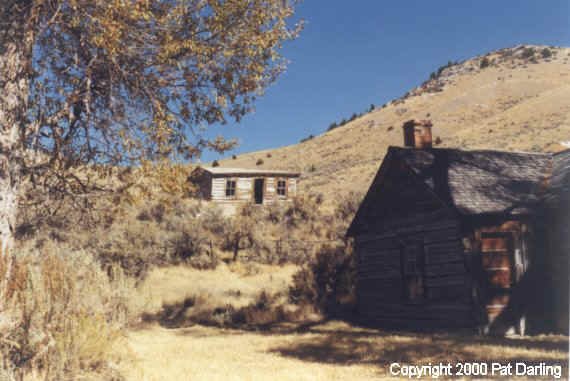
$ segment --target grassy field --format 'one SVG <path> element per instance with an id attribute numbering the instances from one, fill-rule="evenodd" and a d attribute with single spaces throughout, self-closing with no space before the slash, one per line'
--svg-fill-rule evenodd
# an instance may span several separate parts
<path id="1" fill-rule="evenodd" d="M 337 321 L 320 322 L 314 316 L 309 324 L 282 324 L 266 330 L 228 329 L 189 323 L 174 325 L 159 320 L 147 322 L 128 332 L 126 350 L 130 352 L 132 360 L 122 364 L 122 372 L 128 380 L 146 381 L 163 380 L 367 380 L 389 379 L 389 365 L 394 362 L 415 365 L 444 362 L 485 361 L 563 364 L 568 363 L 568 337 L 551 335 L 517 338 L 495 338 L 458 334 L 415 334 L 368 329 Z M 223 264 L 215 270 L 201 271 L 179 267 L 154 270 L 146 281 L 140 296 L 147 299 L 149 311 L 156 312 L 162 303 L 170 304 L 181 302 L 196 293 L 202 295 L 201 301 L 211 307 L 229 304 L 244 305 L 253 301 L 261 290 L 274 294 L 284 293 L 296 266 L 281 267 L 237 264 L 230 266 Z M 191 315 L 191 310 L 200 306 L 188 308 L 187 314 Z"/>

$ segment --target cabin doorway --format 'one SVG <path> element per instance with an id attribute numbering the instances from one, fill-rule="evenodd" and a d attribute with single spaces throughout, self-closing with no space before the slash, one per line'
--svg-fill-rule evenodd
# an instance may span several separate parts
<path id="1" fill-rule="evenodd" d="M 254 200 L 255 204 L 263 204 L 264 192 L 264 179 L 262 178 L 260 179 L 255 179 L 254 182 Z"/>
<path id="2" fill-rule="evenodd" d="M 510 316 L 513 311 L 509 311 L 509 305 L 511 304 L 513 291 L 517 284 L 520 277 L 524 271 L 524 261 L 521 255 L 521 250 L 518 244 L 516 235 L 511 231 L 496 231 L 494 232 L 483 232 L 481 235 L 481 252 L 482 268 L 485 275 L 483 283 L 485 287 L 484 300 L 488 321 L 499 330 L 506 330 L 510 327 L 516 326 L 517 322 L 515 316 Z M 524 330 L 524 326 L 516 328 Z M 501 316 L 501 320 L 496 320 Z"/>

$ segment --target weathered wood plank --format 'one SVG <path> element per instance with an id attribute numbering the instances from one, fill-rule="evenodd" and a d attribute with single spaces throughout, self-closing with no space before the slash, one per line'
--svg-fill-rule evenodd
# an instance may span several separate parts
<path id="1" fill-rule="evenodd" d="M 432 287 L 453 286 L 467 286 L 469 282 L 468 277 L 463 274 L 461 275 L 455 275 L 430 278 L 432 277 L 426 277 L 425 282 L 428 288 Z"/>
<path id="2" fill-rule="evenodd" d="M 465 274 L 467 270 L 466 270 L 464 262 L 458 262 L 456 263 L 450 263 L 432 264 L 426 265 L 425 270 L 426 275 L 434 277 L 437 276 L 449 275 L 458 274 Z"/>

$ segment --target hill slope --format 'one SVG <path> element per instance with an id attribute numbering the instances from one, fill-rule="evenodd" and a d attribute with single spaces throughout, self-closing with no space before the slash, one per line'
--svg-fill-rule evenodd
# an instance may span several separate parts
<path id="1" fill-rule="evenodd" d="M 234 159 L 220 161 L 221 166 L 278 169 L 288 169 L 302 171 L 301 191 L 322 193 L 329 202 L 338 195 L 353 191 L 366 191 L 390 144 L 400 146 L 404 143 L 401 128 L 404 121 L 411 119 L 431 119 L 434 125 L 433 136 L 442 140 L 438 147 L 456 147 L 464 149 L 496 149 L 514 151 L 555 151 L 564 148 L 559 142 L 570 140 L 570 48 L 549 48 L 529 45 L 503 49 L 449 66 L 443 67 L 422 85 L 412 90 L 403 97 L 358 118 L 347 124 L 302 143 L 274 149 L 243 154 Z M 263 164 L 257 165 L 259 159 L 263 159 Z"/>

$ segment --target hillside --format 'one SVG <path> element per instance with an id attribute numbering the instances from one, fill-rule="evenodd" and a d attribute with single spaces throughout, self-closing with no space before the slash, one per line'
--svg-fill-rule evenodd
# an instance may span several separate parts
<path id="1" fill-rule="evenodd" d="M 512 151 L 556 151 L 564 148 L 559 142 L 570 140 L 570 48 L 557 48 L 527 45 L 503 49 L 441 68 L 428 80 L 402 97 L 372 111 L 342 126 L 299 144 L 244 154 L 220 161 L 221 166 L 275 169 L 288 169 L 302 171 L 301 192 L 321 192 L 329 202 L 335 199 L 329 195 L 338 195 L 353 191 L 365 191 L 390 145 L 402 145 L 403 141 L 401 127 L 404 121 L 411 119 L 431 119 L 434 125 L 433 140 L 441 141 L 438 147 L 455 147 L 465 149 L 496 149 Z M 264 164 L 257 165 L 259 158 Z"/>

